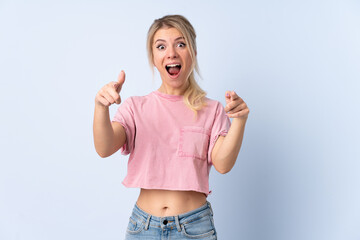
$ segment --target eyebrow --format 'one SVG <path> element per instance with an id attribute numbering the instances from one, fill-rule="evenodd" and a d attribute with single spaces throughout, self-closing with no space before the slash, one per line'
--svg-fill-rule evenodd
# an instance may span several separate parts
<path id="1" fill-rule="evenodd" d="M 154 43 L 154 44 L 159 41 L 162 41 L 167 42 L 163 39 L 157 39 Z M 174 40 L 177 41 L 181 39 L 185 40 L 184 37 L 179 37 Z"/>

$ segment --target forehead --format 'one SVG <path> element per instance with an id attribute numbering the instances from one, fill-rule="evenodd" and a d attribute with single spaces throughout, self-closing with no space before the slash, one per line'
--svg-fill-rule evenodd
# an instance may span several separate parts
<path id="1" fill-rule="evenodd" d="M 159 39 L 166 40 L 164 41 L 169 41 L 174 40 L 180 37 L 183 37 L 182 33 L 178 30 L 176 28 L 170 27 L 172 28 L 160 28 L 154 35 L 154 42 Z"/>

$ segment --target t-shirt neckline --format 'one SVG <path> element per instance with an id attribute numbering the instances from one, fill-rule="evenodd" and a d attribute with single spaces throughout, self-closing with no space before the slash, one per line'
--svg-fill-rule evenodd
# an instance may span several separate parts
<path id="1" fill-rule="evenodd" d="M 160 91 L 157 90 L 153 92 L 155 94 L 161 97 L 171 101 L 179 101 L 183 100 L 183 97 L 185 96 L 181 95 L 172 95 L 160 92 Z"/>

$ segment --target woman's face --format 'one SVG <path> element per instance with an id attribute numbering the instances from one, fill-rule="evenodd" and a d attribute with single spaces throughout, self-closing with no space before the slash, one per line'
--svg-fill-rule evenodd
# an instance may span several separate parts
<path id="1" fill-rule="evenodd" d="M 191 70 L 192 61 L 189 50 L 185 43 L 185 40 L 183 36 L 180 31 L 175 28 L 161 28 L 155 33 L 153 43 L 152 49 L 153 53 L 153 61 L 155 66 L 158 70 L 160 74 L 162 81 L 162 90 L 164 90 L 169 94 L 182 94 L 186 89 L 188 85 L 187 78 Z"/>

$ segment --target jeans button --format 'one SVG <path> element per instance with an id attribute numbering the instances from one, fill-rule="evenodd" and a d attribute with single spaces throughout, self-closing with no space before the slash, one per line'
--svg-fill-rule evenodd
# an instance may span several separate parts
<path id="1" fill-rule="evenodd" d="M 164 221 L 163 221 L 164 226 L 165 225 L 169 222 L 165 219 Z"/>

